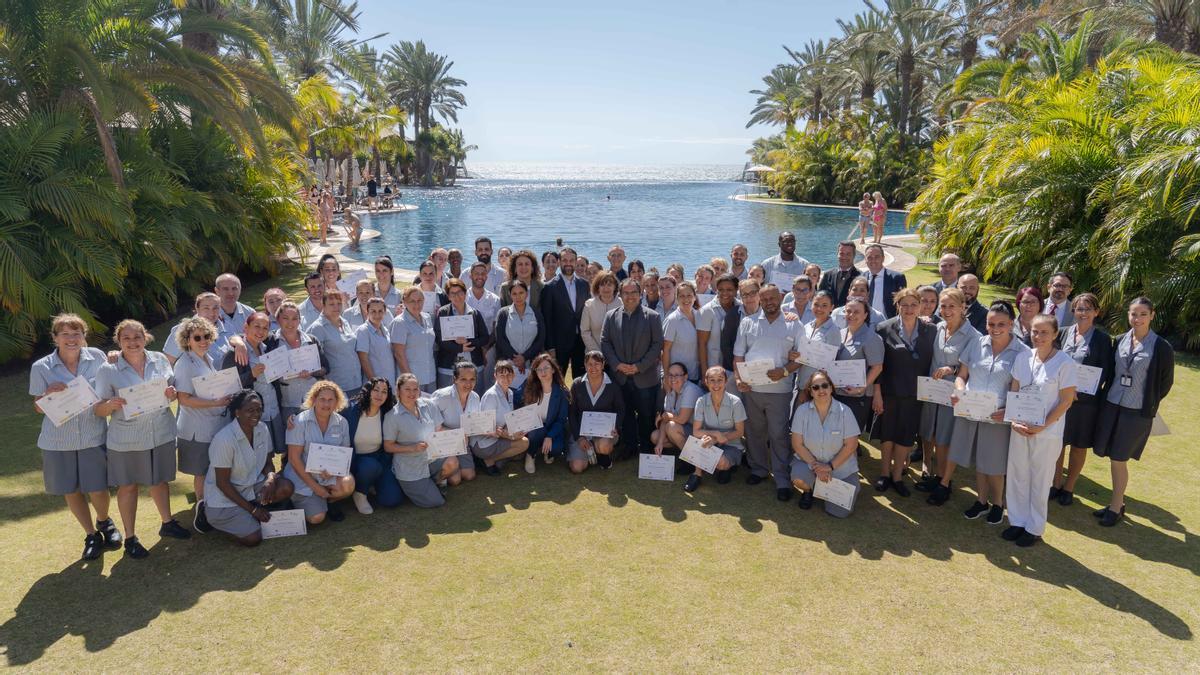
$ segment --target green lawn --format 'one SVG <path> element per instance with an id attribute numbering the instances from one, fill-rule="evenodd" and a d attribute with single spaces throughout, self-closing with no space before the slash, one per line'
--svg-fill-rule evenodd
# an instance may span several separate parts
<path id="1" fill-rule="evenodd" d="M 1002 541 L 997 528 L 958 515 L 970 503 L 968 476 L 960 475 L 952 504 L 937 510 L 918 499 L 864 492 L 858 512 L 845 522 L 776 502 L 770 487 L 707 483 L 692 496 L 675 484 L 639 481 L 632 463 L 574 478 L 560 462 L 531 477 L 518 472 L 452 489 L 446 508 L 427 512 L 407 506 L 363 518 L 349 509 L 345 523 L 319 525 L 305 538 L 273 541 L 242 551 L 219 535 L 159 541 L 149 498 L 140 501 L 140 535 L 153 554 L 147 561 L 129 561 L 112 552 L 98 563 L 77 563 L 82 537 L 59 498 L 43 495 L 34 416 L 24 373 L 0 378 L 0 422 L 9 439 L 0 458 L 0 569 L 0 646 L 9 665 L 43 671 L 110 670 L 446 670 L 733 671 L 926 669 L 936 671 L 1193 671 L 1200 657 L 1192 632 L 1200 623 L 1200 544 L 1200 504 L 1188 482 L 1200 469 L 1200 435 L 1187 422 L 1192 398 L 1200 395 L 1200 361 L 1183 357 L 1164 414 L 1175 435 L 1157 438 L 1133 472 L 1128 519 L 1112 530 L 1097 527 L 1089 511 L 1108 499 L 1107 463 L 1091 460 L 1077 490 L 1082 503 L 1066 509 L 1053 504 L 1045 545 L 1024 551 Z M 190 478 L 173 485 L 173 505 L 183 519 Z M 877 454 L 863 462 L 864 475 L 875 476 Z"/>

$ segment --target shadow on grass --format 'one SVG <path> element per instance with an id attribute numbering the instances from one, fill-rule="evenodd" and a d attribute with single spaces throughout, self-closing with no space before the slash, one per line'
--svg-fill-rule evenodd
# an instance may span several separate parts
<path id="1" fill-rule="evenodd" d="M 800 511 L 794 502 L 777 502 L 770 481 L 753 487 L 744 484 L 744 469 L 726 486 L 709 479 L 693 494 L 683 492 L 680 481 L 665 483 L 638 480 L 635 462 L 620 462 L 613 471 L 590 470 L 583 476 L 572 476 L 560 465 L 545 467 L 534 478 L 513 472 L 499 478 L 483 477 L 450 491 L 446 509 L 422 510 L 406 505 L 362 518 L 346 501 L 347 521 L 316 526 L 308 537 L 266 542 L 256 549 L 242 550 L 218 532 L 186 541 L 163 540 L 154 545 L 147 561 L 118 560 L 106 577 L 97 563 L 74 563 L 37 581 L 23 597 L 12 618 L 0 627 L 0 641 L 10 666 L 33 664 L 52 645 L 67 635 L 81 636 L 88 652 L 101 652 L 118 639 L 150 624 L 160 613 L 186 611 L 209 592 L 249 592 L 275 570 L 308 566 L 318 571 L 337 569 L 346 561 L 352 548 L 361 545 L 377 551 L 427 547 L 437 535 L 488 531 L 494 518 L 510 509 L 523 511 L 538 503 L 571 504 L 585 491 L 603 495 L 612 507 L 621 508 L 633 502 L 657 508 L 667 522 L 680 523 L 691 517 L 716 515 L 736 517 L 742 529 L 755 534 L 773 525 L 781 535 L 823 543 L 831 553 L 878 560 L 887 555 L 947 560 L 957 553 L 983 555 L 997 568 L 1055 586 L 1077 590 L 1105 606 L 1143 620 L 1165 636 L 1182 641 L 1193 638 L 1190 627 L 1172 612 L 1111 578 L 1086 567 L 1049 543 L 1030 549 L 1019 549 L 998 537 L 1001 528 L 963 519 L 958 512 L 971 498 L 960 490 L 944 508 L 928 507 L 919 493 L 904 499 L 891 492 L 881 496 L 864 483 L 856 514 L 846 521 L 825 516 L 819 504 L 810 511 Z M 1091 536 L 1109 538 L 1133 554 L 1195 571 L 1196 553 L 1191 537 L 1172 514 L 1140 502 L 1137 511 L 1172 531 L 1183 532 L 1188 543 L 1152 543 L 1165 536 L 1144 527 L 1138 532 L 1104 532 L 1091 521 L 1090 509 L 1078 505 L 1061 513 L 1054 504 L 1050 516 L 1056 525 L 1077 528 Z M 871 475 L 878 462 L 863 460 L 864 475 Z"/>

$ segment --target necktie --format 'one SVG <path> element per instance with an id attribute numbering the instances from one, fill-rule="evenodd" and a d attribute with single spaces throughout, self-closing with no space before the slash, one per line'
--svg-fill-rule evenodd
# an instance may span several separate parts
<path id="1" fill-rule="evenodd" d="M 876 281 L 878 274 L 872 272 L 871 277 L 869 284 L 869 294 L 868 305 L 873 306 L 875 295 L 875 291 Z"/>
<path id="2" fill-rule="evenodd" d="M 1046 312 L 1047 315 L 1056 315 L 1057 309 L 1057 303 L 1052 303 L 1048 308 Z"/>

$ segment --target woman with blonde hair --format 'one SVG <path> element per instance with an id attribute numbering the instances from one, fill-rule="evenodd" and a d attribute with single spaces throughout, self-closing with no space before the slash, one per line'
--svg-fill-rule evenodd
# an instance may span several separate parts
<path id="1" fill-rule="evenodd" d="M 871 208 L 872 221 L 874 234 L 873 243 L 881 243 L 884 231 L 884 227 L 886 222 L 888 206 L 881 192 L 877 191 L 873 193 L 874 201 Z"/>
<path id="2" fill-rule="evenodd" d="M 354 447 L 347 420 L 338 413 L 349 404 L 340 386 L 330 380 L 322 380 L 315 383 L 306 395 L 302 412 L 296 416 L 286 433 L 288 460 L 284 475 L 294 486 L 292 500 L 295 507 L 303 510 L 307 522 L 314 525 L 323 522 L 328 514 L 330 519 L 337 522 L 345 517 L 332 502 L 351 495 L 355 485 L 353 475 L 333 476 L 323 471 L 317 475 L 305 470 L 310 447 L 314 443 L 346 447 Z"/>
<path id="3" fill-rule="evenodd" d="M 199 396 L 194 385 L 195 378 L 211 375 L 221 369 L 221 363 L 215 363 L 207 353 L 209 346 L 216 336 L 216 328 L 206 318 L 194 317 L 185 320 L 176 336 L 179 346 L 185 351 L 176 362 L 174 371 L 178 401 L 177 436 L 178 470 L 193 476 L 193 485 L 196 495 L 193 525 L 198 532 L 209 531 L 205 517 L 204 483 L 209 463 L 209 445 L 213 437 L 229 420 L 223 418 L 232 396 L 210 399 Z"/>

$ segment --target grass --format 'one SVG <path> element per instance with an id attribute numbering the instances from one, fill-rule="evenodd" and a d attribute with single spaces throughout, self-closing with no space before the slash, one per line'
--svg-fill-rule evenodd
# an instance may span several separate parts
<path id="1" fill-rule="evenodd" d="M 0 461 L 0 647 L 9 666 L 45 671 L 79 671 L 84 659 L 99 669 L 182 670 L 444 670 L 875 671 L 882 666 L 935 670 L 1193 671 L 1200 657 L 1193 633 L 1200 620 L 1200 504 L 1186 480 L 1200 471 L 1200 434 L 1189 425 L 1191 400 L 1200 395 L 1200 362 L 1186 356 L 1162 412 L 1175 435 L 1155 438 L 1133 473 L 1127 520 L 1110 530 L 1097 527 L 1089 511 L 1108 499 L 1107 463 L 1091 458 L 1076 491 L 1082 503 L 1066 509 L 1053 504 L 1045 545 L 1024 551 L 998 539 L 999 529 L 958 515 L 969 503 L 969 477 L 960 474 L 952 504 L 937 510 L 915 497 L 878 496 L 866 486 L 856 514 L 844 521 L 776 502 L 768 486 L 716 485 L 710 479 L 691 497 L 675 484 L 639 481 L 630 462 L 574 478 L 559 462 L 532 477 L 517 472 L 452 489 L 445 509 L 425 511 L 407 506 L 365 517 L 349 511 L 345 523 L 317 526 L 308 537 L 269 542 L 243 551 L 215 533 L 183 542 L 158 539 L 149 498 L 140 500 L 139 532 L 152 558 L 135 563 L 110 552 L 100 563 L 77 563 L 82 537 L 60 498 L 43 495 L 36 441 L 38 420 L 29 404 L 25 374 L 0 377 L 0 422 L 8 440 Z M 172 506 L 183 519 L 191 479 L 181 476 L 172 487 Z M 878 465 L 875 453 L 863 462 L 863 475 L 873 478 Z M 259 298 L 263 287 L 251 287 L 245 296 Z"/>

